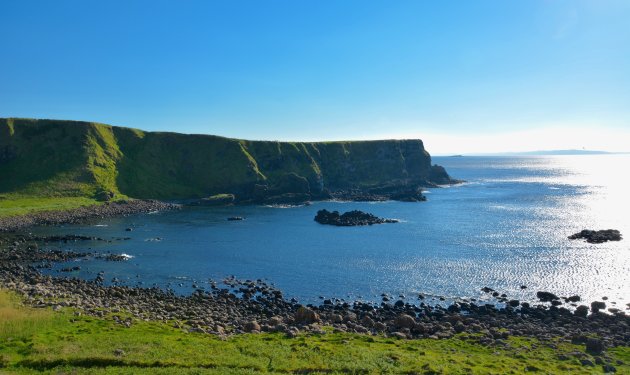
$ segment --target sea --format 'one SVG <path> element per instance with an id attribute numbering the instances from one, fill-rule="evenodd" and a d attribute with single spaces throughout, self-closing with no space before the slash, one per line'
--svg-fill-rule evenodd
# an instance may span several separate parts
<path id="1" fill-rule="evenodd" d="M 299 207 L 273 206 L 190 207 L 177 211 L 104 219 L 81 225 L 36 228 L 36 234 L 78 234 L 103 238 L 113 241 L 77 242 L 58 245 L 62 249 L 127 255 L 128 261 L 116 262 L 91 257 L 57 265 L 46 272 L 59 276 L 93 279 L 102 271 L 107 284 L 166 288 L 180 294 L 190 294 L 196 289 L 209 290 L 211 285 L 232 276 L 242 280 L 262 280 L 283 291 L 285 298 L 294 298 L 304 304 L 318 304 L 329 298 L 380 303 L 384 294 L 393 301 L 400 298 L 410 303 L 426 302 L 445 305 L 463 299 L 494 302 L 481 288 L 489 287 L 513 299 L 536 302 L 536 291 L 548 291 L 561 296 L 579 295 L 584 303 L 606 300 L 609 307 L 628 310 L 630 301 L 630 155 L 576 155 L 572 156 L 433 157 L 433 161 L 445 167 L 452 177 L 467 181 L 458 185 L 427 189 L 427 201 L 418 203 L 388 201 L 375 203 L 322 201 Z M 318 224 L 313 219 L 319 209 L 345 211 L 362 210 L 380 217 L 398 219 L 400 223 L 358 227 L 337 227 Z M 619 229 L 625 237 L 622 241 L 592 244 L 566 237 L 583 229 Z M 79 265 L 81 270 L 70 273 L 60 272 L 62 268 Z M 244 217 L 243 221 L 227 221 L 234 216 Z"/>

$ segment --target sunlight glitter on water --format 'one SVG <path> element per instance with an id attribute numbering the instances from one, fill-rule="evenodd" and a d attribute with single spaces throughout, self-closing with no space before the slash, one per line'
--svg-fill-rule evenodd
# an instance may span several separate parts
<path id="1" fill-rule="evenodd" d="M 536 290 L 545 290 L 564 296 L 579 294 L 585 303 L 609 296 L 609 305 L 623 309 L 630 300 L 630 243 L 626 240 L 595 245 L 580 241 L 570 241 L 566 237 L 583 229 L 617 229 L 630 237 L 629 202 L 626 185 L 630 180 L 630 155 L 597 155 L 591 156 L 504 158 L 436 158 L 454 177 L 468 180 L 466 184 L 440 189 L 432 189 L 427 203 L 382 202 L 377 204 L 350 202 L 316 202 L 311 206 L 284 208 L 247 206 L 193 209 L 147 216 L 110 219 L 103 222 L 107 227 L 82 226 L 66 227 L 68 231 L 106 238 L 124 234 L 132 236 L 132 240 L 106 245 L 102 250 L 135 255 L 129 262 L 94 262 L 83 265 L 79 276 L 90 278 L 103 269 L 108 279 L 113 277 L 133 283 L 139 274 L 145 285 L 169 285 L 174 276 L 188 276 L 173 286 L 179 293 L 190 293 L 193 284 L 208 285 L 210 278 L 220 280 L 229 275 L 245 279 L 268 279 L 290 296 L 307 303 L 319 303 L 318 295 L 342 298 L 349 295 L 380 302 L 380 294 L 415 296 L 419 294 L 453 297 L 484 297 L 479 288 L 487 286 L 524 301 L 535 301 Z M 319 225 L 312 220 L 316 211 L 322 208 L 344 211 L 360 209 L 382 217 L 394 217 L 402 220 L 399 224 L 357 228 L 340 228 Z M 226 222 L 228 216 L 245 216 L 247 220 L 240 222 Z M 129 234 L 123 230 L 132 225 L 137 229 Z M 148 238 L 158 238 L 162 241 L 144 241 Z"/>

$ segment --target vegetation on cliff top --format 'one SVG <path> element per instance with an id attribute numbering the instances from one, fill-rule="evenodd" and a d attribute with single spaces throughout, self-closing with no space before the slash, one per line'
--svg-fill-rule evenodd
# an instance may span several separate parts
<path id="1" fill-rule="evenodd" d="M 12 200 L 27 198 L 83 198 L 71 204 L 86 204 L 85 199 L 102 200 L 112 193 L 117 197 L 172 199 L 199 198 L 222 194 L 232 194 L 240 201 L 263 195 L 291 193 L 318 196 L 329 190 L 373 187 L 385 184 L 431 184 L 436 170 L 431 168 L 431 159 L 420 140 L 403 140 L 303 143 L 240 140 L 208 135 L 190 135 L 173 133 L 149 132 L 95 123 L 71 121 L 18 119 L 0 119 L 0 206 L 5 207 L 2 197 Z"/>

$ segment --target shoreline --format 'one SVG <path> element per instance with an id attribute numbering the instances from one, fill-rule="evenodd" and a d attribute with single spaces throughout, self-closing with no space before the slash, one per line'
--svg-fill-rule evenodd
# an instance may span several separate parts
<path id="1" fill-rule="evenodd" d="M 178 209 L 182 206 L 181 205 L 154 200 L 135 200 L 130 200 L 111 202 L 105 202 L 101 204 L 80 207 L 67 210 L 46 211 L 36 212 L 0 218 L 0 233 L 22 231 L 34 226 L 47 225 L 75 224 L 92 219 L 106 218 L 120 216 Z"/>
<path id="2" fill-rule="evenodd" d="M 445 339 L 461 334 L 483 345 L 503 346 L 509 336 L 526 336 L 550 343 L 556 339 L 584 346 L 589 353 L 601 354 L 605 349 L 620 346 L 630 346 L 630 317 L 623 313 L 607 314 L 585 306 L 573 312 L 563 306 L 532 305 L 512 300 L 500 309 L 493 305 L 468 302 L 455 303 L 446 308 L 424 304 L 412 305 L 401 300 L 376 306 L 360 302 L 351 303 L 327 300 L 322 305 L 304 305 L 284 299 L 282 292 L 260 281 L 228 279 L 224 281 L 228 288 L 221 288 L 213 285 L 210 291 L 199 290 L 185 297 L 156 287 L 103 286 L 100 274 L 94 281 L 44 275 L 38 270 L 56 262 L 72 260 L 94 254 L 57 251 L 48 251 L 39 245 L 46 242 L 46 238 L 4 233 L 0 235 L 0 286 L 20 294 L 26 304 L 34 307 L 59 309 L 63 307 L 71 307 L 84 314 L 109 319 L 128 327 L 139 321 L 146 320 L 162 322 L 189 332 L 198 332 L 224 336 L 243 333 L 280 332 L 292 338 L 301 333 L 323 333 L 323 327 L 332 327 L 333 331 L 411 339 Z"/>

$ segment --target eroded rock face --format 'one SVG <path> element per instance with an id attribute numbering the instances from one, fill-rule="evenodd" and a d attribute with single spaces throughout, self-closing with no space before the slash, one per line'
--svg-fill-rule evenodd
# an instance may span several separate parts
<path id="1" fill-rule="evenodd" d="M 388 219 L 380 218 L 372 214 L 356 210 L 351 211 L 341 214 L 337 211 L 329 211 L 324 209 L 318 211 L 314 220 L 321 224 L 340 226 L 358 226 L 391 223 L 396 223 L 399 221 L 395 219 Z"/>
<path id="2" fill-rule="evenodd" d="M 198 200 L 192 204 L 211 205 L 239 203 L 296 204 L 311 200 L 328 199 L 332 193 L 354 199 L 362 196 L 369 199 L 424 200 L 418 188 L 457 182 L 441 167 L 433 165 L 431 158 L 420 139 L 334 142 L 287 142 L 239 140 L 207 135 L 186 135 L 174 133 L 150 132 L 84 122 L 52 120 L 0 119 L 0 165 L 17 168 L 26 165 L 40 166 L 42 173 L 35 171 L 22 181 L 16 180 L 19 176 L 0 175 L 0 185 L 9 192 L 28 183 L 37 182 L 52 186 L 57 192 L 69 195 L 76 193 L 76 186 L 89 180 L 93 187 L 105 191 L 98 198 L 104 201 L 112 198 L 110 193 L 136 198 Z M 105 173 L 91 173 L 87 180 L 84 176 L 66 178 L 59 184 L 60 176 L 75 176 L 71 173 L 81 160 L 88 160 L 97 146 L 116 151 L 103 153 Z M 51 144 L 50 150 L 30 145 Z M 10 179 L 12 183 L 2 185 L 2 181 Z M 63 163 L 51 162 L 57 160 L 69 161 Z M 56 175 L 50 175 L 49 170 L 54 170 Z"/>
<path id="3" fill-rule="evenodd" d="M 602 243 L 610 241 L 620 241 L 622 238 L 620 231 L 612 229 L 608 229 L 606 230 L 583 230 L 568 237 L 570 240 L 581 239 L 585 239 L 589 243 Z"/>

